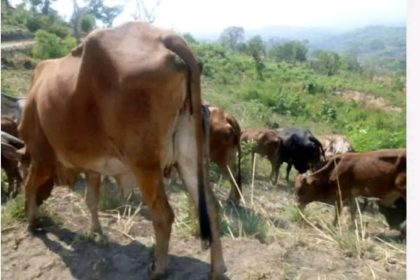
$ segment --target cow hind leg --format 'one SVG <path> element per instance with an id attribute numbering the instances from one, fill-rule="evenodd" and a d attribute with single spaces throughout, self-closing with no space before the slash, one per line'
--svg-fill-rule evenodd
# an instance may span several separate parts
<path id="1" fill-rule="evenodd" d="M 356 227 L 356 222 L 357 224 L 356 217 L 357 205 L 356 198 L 354 197 L 350 197 L 349 200 L 350 214 L 351 220 L 350 227 L 351 229 L 355 229 Z"/>
<path id="2" fill-rule="evenodd" d="M 43 201 L 48 198 L 50 194 L 53 187 L 54 181 L 54 169 L 46 165 L 42 164 L 37 164 L 35 163 L 30 166 L 28 177 L 25 183 L 25 207 L 27 215 L 28 221 L 28 230 L 32 232 L 36 230 L 41 226 L 36 219 L 36 215 L 37 207 L 42 204 Z"/>
<path id="3" fill-rule="evenodd" d="M 89 172 L 86 175 L 86 195 L 85 200 L 91 214 L 91 231 L 97 233 L 101 234 L 102 231 L 98 216 L 98 204 L 99 196 L 100 192 L 101 180 L 100 174 Z"/>
<path id="4" fill-rule="evenodd" d="M 219 227 L 218 208 L 216 199 L 209 186 L 205 185 L 204 182 L 199 182 L 197 175 L 197 165 L 191 163 L 188 158 L 180 158 L 177 166 L 180 174 L 185 184 L 187 189 L 191 196 L 197 209 L 200 209 L 199 192 L 199 184 L 203 184 L 205 200 L 210 224 L 211 238 L 211 263 L 212 277 L 216 277 L 221 275 L 227 270 L 224 262 L 221 244 Z M 204 221 L 200 220 L 200 224 Z"/>
<path id="5" fill-rule="evenodd" d="M 156 238 L 155 255 L 154 263 L 152 265 L 152 279 L 156 279 L 163 275 L 166 269 L 168 261 L 168 251 L 171 228 L 174 219 L 174 215 L 167 198 L 165 191 L 161 172 L 159 164 L 144 166 L 140 167 L 138 164 L 132 169 L 138 182 L 138 185 L 143 195 L 143 198 L 151 213 Z"/>
<path id="6" fill-rule="evenodd" d="M 274 186 L 277 185 L 279 174 L 279 172 L 282 162 L 275 160 L 271 163 L 273 176 L 272 180 L 273 180 L 272 182 Z"/>
<path id="7" fill-rule="evenodd" d="M 218 205 L 213 193 L 206 179 L 207 171 L 202 166 L 198 166 L 197 157 L 197 150 L 191 147 L 198 147 L 195 140 L 195 133 L 191 126 L 188 119 L 184 119 L 179 126 L 175 143 L 175 149 L 177 152 L 177 168 L 185 184 L 187 189 L 190 194 L 199 213 L 201 236 L 204 242 L 210 241 L 211 251 L 211 273 L 212 279 L 216 279 L 222 275 L 226 270 L 222 250 L 220 237 L 218 211 Z M 203 168 L 203 178 L 199 178 L 199 168 Z"/>
<path id="8" fill-rule="evenodd" d="M 228 170 L 228 168 L 229 167 L 225 166 L 221 168 L 221 172 L 224 178 L 228 178 L 231 185 L 231 189 L 229 195 L 228 200 L 236 205 L 239 204 L 240 198 L 240 194 L 237 187 L 235 184 L 234 180 L 231 176 Z M 242 191 L 241 189 L 240 191 Z M 232 169 L 231 170 L 232 172 Z"/>

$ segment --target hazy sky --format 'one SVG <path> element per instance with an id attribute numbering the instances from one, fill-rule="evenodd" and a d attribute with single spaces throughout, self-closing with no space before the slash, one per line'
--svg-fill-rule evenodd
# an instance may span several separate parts
<path id="1" fill-rule="evenodd" d="M 157 25 L 173 28 L 179 31 L 196 33 L 217 32 L 231 25 L 244 27 L 247 31 L 264 26 L 275 25 L 309 27 L 330 27 L 345 28 L 362 26 L 370 24 L 405 23 L 406 15 L 406 0 L 400 0 L 286 0 L 259 0 L 255 1 L 241 0 L 161 0 L 155 12 Z M 115 21 L 115 25 L 132 19 L 131 15 L 135 13 L 136 7 L 134 0 L 107 0 L 108 3 L 124 4 L 125 8 L 122 14 Z M 72 0 L 58 0 L 52 6 L 68 19 L 72 12 Z M 148 8 L 152 7 L 159 0 L 142 0 Z M 11 3 L 22 2 L 18 0 L 11 0 Z M 83 4 L 83 0 L 78 0 L 79 4 Z"/>

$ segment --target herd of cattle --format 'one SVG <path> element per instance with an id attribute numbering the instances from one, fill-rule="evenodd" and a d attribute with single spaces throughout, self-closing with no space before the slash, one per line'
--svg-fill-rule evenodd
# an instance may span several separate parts
<path id="1" fill-rule="evenodd" d="M 114 28 L 94 31 L 86 37 L 82 44 L 66 57 L 41 62 L 34 70 L 31 87 L 25 99 L 14 99 L 17 114 L 13 117 L 2 115 L 1 164 L 8 178 L 8 193 L 2 188 L 2 196 L 15 196 L 23 185 L 29 230 L 36 231 L 43 228 L 36 216 L 37 207 L 50 195 L 53 185 L 62 182 L 71 185 L 78 174 L 84 173 L 86 180 L 86 201 L 92 217 L 92 231 L 101 232 L 97 211 L 98 196 L 102 176 L 113 176 L 125 195 L 135 186 L 140 189 L 152 215 L 156 238 L 155 261 L 152 267 L 152 278 L 163 274 L 167 265 L 169 238 L 174 217 L 165 193 L 164 182 L 173 169 L 177 170 L 193 200 L 199 215 L 201 237 L 205 248 L 211 246 L 211 262 L 212 278 L 216 278 L 226 271 L 219 235 L 218 207 L 208 180 L 208 162 L 213 160 L 223 175 L 231 181 L 230 201 L 239 204 L 242 189 L 241 176 L 241 142 L 252 142 L 252 158 L 257 154 L 266 157 L 271 163 L 271 180 L 276 185 L 282 163 L 287 163 L 287 181 L 292 166 L 299 172 L 295 180 L 295 195 L 300 208 L 315 200 L 336 205 L 336 222 L 344 204 L 349 206 L 352 218 L 355 214 L 357 197 L 376 198 L 381 211 L 391 227 L 396 227 L 405 221 L 406 201 L 406 149 L 393 149 L 356 153 L 346 137 L 338 135 L 314 136 L 308 129 L 294 128 L 273 129 L 259 128 L 242 129 L 233 116 L 216 107 L 201 105 L 200 65 L 185 42 L 173 32 L 156 28 L 146 23 L 134 22 Z M 9 100 L 14 98 L 1 94 Z"/>

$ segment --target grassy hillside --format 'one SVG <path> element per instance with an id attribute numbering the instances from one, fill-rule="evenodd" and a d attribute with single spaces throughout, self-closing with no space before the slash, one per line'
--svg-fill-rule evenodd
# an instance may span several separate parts
<path id="1" fill-rule="evenodd" d="M 245 53 L 224 48 L 218 44 L 194 43 L 193 47 L 204 64 L 203 77 L 203 86 L 204 98 L 210 103 L 221 107 L 235 116 L 243 128 L 252 127 L 283 127 L 290 126 L 307 127 L 317 135 L 328 133 L 337 133 L 347 135 L 354 143 L 356 149 L 360 151 L 384 148 L 405 147 L 406 137 L 406 112 L 405 77 L 400 75 L 378 76 L 369 76 L 342 71 L 332 76 L 319 74 L 306 64 L 291 64 L 284 62 L 275 62 L 268 59 L 264 61 L 261 81 L 256 73 L 254 59 Z M 18 53 L 11 57 L 3 57 L 2 60 L 10 63 L 2 72 L 2 91 L 11 94 L 24 95 L 29 87 L 31 69 L 24 68 L 30 61 L 29 66 L 37 61 L 27 55 Z"/>
<path id="2" fill-rule="evenodd" d="M 355 142 L 355 147 L 358 151 L 384 148 L 405 147 L 405 84 L 403 76 L 396 75 L 392 76 L 370 77 L 343 71 L 336 75 L 330 76 L 319 74 L 305 64 L 290 64 L 283 62 L 275 62 L 268 59 L 263 62 L 265 66 L 262 72 L 263 80 L 259 79 L 256 73 L 254 59 L 250 56 L 237 51 L 225 49 L 219 45 L 213 44 L 195 43 L 193 47 L 204 64 L 204 96 L 207 101 L 232 113 L 239 121 L 243 128 L 252 127 L 282 127 L 291 126 L 308 127 L 317 135 L 328 133 L 337 133 L 347 135 Z"/>

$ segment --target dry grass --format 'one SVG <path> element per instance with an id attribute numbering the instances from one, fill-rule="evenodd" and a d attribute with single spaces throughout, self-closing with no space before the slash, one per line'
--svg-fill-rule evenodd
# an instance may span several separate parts
<path id="1" fill-rule="evenodd" d="M 251 185 L 244 185 L 241 206 L 233 206 L 225 202 L 229 189 L 222 186 L 220 182 L 214 187 L 220 208 L 221 232 L 224 237 L 224 243 L 246 240 L 258 240 L 262 246 L 274 246 L 274 252 L 286 249 L 291 252 L 301 252 L 302 256 L 289 259 L 280 259 L 282 275 L 288 279 L 306 279 L 305 271 L 318 271 L 319 279 L 347 279 L 349 275 L 340 275 L 341 270 L 323 271 L 318 266 L 305 263 L 300 264 L 300 258 L 309 258 L 330 253 L 342 262 L 356 260 L 365 264 L 358 268 L 364 279 L 384 279 L 389 273 L 386 269 L 397 266 L 400 271 L 405 271 L 406 244 L 382 236 L 377 233 L 387 231 L 381 216 L 364 214 L 358 211 L 355 230 L 350 230 L 350 222 L 346 221 L 349 216 L 344 211 L 338 227 L 332 225 L 334 213 L 333 207 L 319 203 L 312 203 L 302 212 L 296 207 L 290 190 L 285 187 L 272 187 L 271 182 L 255 179 L 255 166 L 251 172 Z M 153 235 L 146 237 L 138 235 L 138 228 L 143 226 L 144 205 L 138 200 L 132 199 L 128 201 L 121 200 L 117 203 L 106 202 L 107 205 L 114 205 L 110 209 L 100 212 L 101 224 L 106 227 L 103 232 L 110 232 L 112 223 L 112 231 L 117 232 L 133 241 L 139 241 L 145 244 L 153 244 Z M 198 236 L 199 230 L 196 211 L 188 194 L 177 186 L 169 186 L 168 193 L 175 215 L 173 230 L 175 236 L 183 238 L 190 235 Z M 83 195 L 72 192 L 67 194 L 73 213 L 65 217 L 67 223 L 75 223 L 69 220 L 76 216 L 84 216 L 86 223 L 90 222 L 90 214 L 84 202 Z M 24 221 L 22 196 L 4 207 L 2 225 L 6 222 L 9 228 L 13 223 L 7 222 L 8 215 L 14 217 L 16 222 Z M 101 245 L 107 244 L 107 240 L 103 237 L 88 233 L 78 233 L 78 239 Z M 249 274 L 249 279 L 261 278 L 270 279 L 274 275 L 262 270 L 257 270 Z M 52 196 L 46 203 L 46 208 L 55 207 L 63 197 Z M 115 200 L 114 191 L 109 192 L 104 188 L 101 200 Z M 267 264 L 266 270 L 274 264 Z M 13 214 L 7 214 L 11 209 Z M 149 250 L 153 253 L 153 247 Z M 260 253 L 255 251 L 256 256 Z"/>

